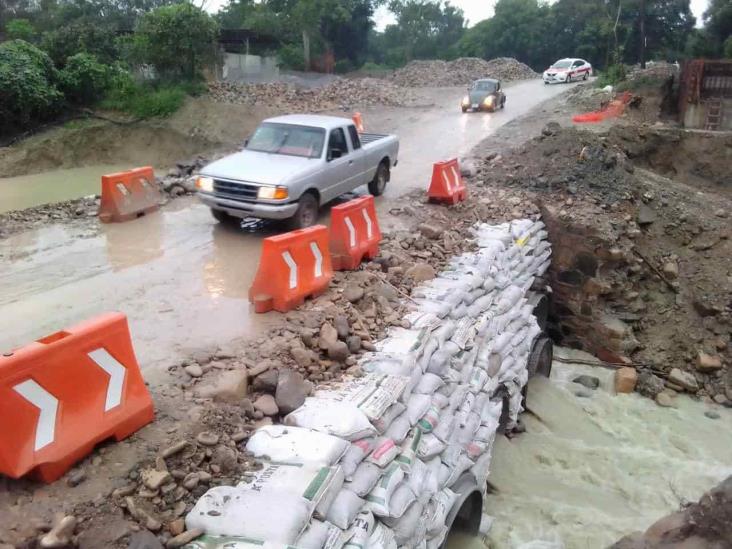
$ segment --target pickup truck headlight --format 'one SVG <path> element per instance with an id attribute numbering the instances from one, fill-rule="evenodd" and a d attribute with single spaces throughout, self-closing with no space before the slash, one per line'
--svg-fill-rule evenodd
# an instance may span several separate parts
<path id="1" fill-rule="evenodd" d="M 198 177 L 196 181 L 196 187 L 200 190 L 206 192 L 213 192 L 214 182 L 212 178 L 208 177 Z"/>
<path id="2" fill-rule="evenodd" d="M 280 186 L 272 187 L 263 186 L 259 188 L 257 195 L 258 199 L 279 200 L 287 199 L 289 195 L 288 188 Z"/>

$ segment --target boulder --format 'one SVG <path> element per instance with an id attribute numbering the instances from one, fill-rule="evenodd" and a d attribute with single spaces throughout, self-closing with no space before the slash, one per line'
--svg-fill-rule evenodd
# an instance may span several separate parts
<path id="1" fill-rule="evenodd" d="M 638 378 L 638 372 L 633 368 L 629 367 L 625 367 L 617 370 L 615 374 L 615 387 L 616 393 L 631 393 L 634 391 Z"/>
<path id="2" fill-rule="evenodd" d="M 423 223 L 418 226 L 418 229 L 422 235 L 429 239 L 434 240 L 440 238 L 443 232 L 444 232 L 442 228 L 427 223 Z"/>
<path id="3" fill-rule="evenodd" d="M 650 372 L 644 371 L 638 375 L 637 390 L 641 395 L 651 398 L 654 398 L 665 389 L 665 385 L 663 379 Z"/>
<path id="4" fill-rule="evenodd" d="M 638 225 L 643 226 L 649 225 L 656 221 L 657 215 L 655 211 L 651 208 L 645 204 L 641 204 L 638 211 L 637 217 L 637 221 Z"/>
<path id="5" fill-rule="evenodd" d="M 334 323 L 339 339 L 345 340 L 350 334 L 350 327 L 348 319 L 345 315 L 337 315 L 334 319 Z"/>
<path id="6" fill-rule="evenodd" d="M 340 362 L 344 362 L 350 354 L 349 347 L 344 341 L 338 341 L 330 346 L 327 351 L 330 359 Z"/>
<path id="7" fill-rule="evenodd" d="M 257 391 L 274 392 L 277 387 L 279 372 L 275 369 L 270 369 L 254 378 L 252 385 L 253 389 Z"/>
<path id="8" fill-rule="evenodd" d="M 290 351 L 291 356 L 299 367 L 306 368 L 312 364 L 312 356 L 311 352 L 307 349 L 300 347 L 293 347 Z"/>
<path id="9" fill-rule="evenodd" d="M 674 368 L 669 372 L 668 381 L 690 392 L 694 393 L 699 390 L 699 385 L 695 377 L 691 373 L 683 371 L 678 368 Z"/>
<path id="10" fill-rule="evenodd" d="M 275 398 L 270 394 L 263 394 L 256 399 L 253 404 L 255 410 L 259 410 L 266 416 L 274 416 L 278 414 L 279 410 Z"/>
<path id="11" fill-rule="evenodd" d="M 435 269 L 430 265 L 426 263 L 417 263 L 411 267 L 405 272 L 406 276 L 413 279 L 417 284 L 431 280 L 436 276 Z"/>
<path id="12" fill-rule="evenodd" d="M 336 329 L 330 323 L 326 322 L 321 325 L 319 340 L 319 346 L 321 350 L 326 350 L 336 343 L 338 340 L 338 333 Z"/>
<path id="13" fill-rule="evenodd" d="M 300 373 L 289 370 L 282 370 L 279 375 L 275 396 L 275 400 L 281 414 L 288 414 L 302 405 L 310 390 L 310 386 L 304 379 Z"/>
<path id="14" fill-rule="evenodd" d="M 717 355 L 711 355 L 706 353 L 700 350 L 697 357 L 697 361 L 696 368 L 701 372 L 707 373 L 716 371 L 722 369 L 722 363 L 721 358 Z"/>
<path id="15" fill-rule="evenodd" d="M 663 391 L 656 395 L 655 401 L 659 406 L 664 407 L 676 407 L 675 402 L 672 396 L 669 392 Z"/>
<path id="16" fill-rule="evenodd" d="M 598 388 L 600 384 L 600 380 L 596 377 L 587 375 L 582 375 L 575 377 L 572 381 L 585 387 L 594 390 Z"/>
<path id="17" fill-rule="evenodd" d="M 244 369 L 223 372 L 218 378 L 209 384 L 197 387 L 195 391 L 196 396 L 200 398 L 211 398 L 218 402 L 236 403 L 241 401 L 247 394 L 248 390 L 248 372 Z"/>
<path id="18" fill-rule="evenodd" d="M 353 303 L 360 301 L 364 296 L 364 289 L 359 286 L 352 285 L 345 288 L 343 292 L 343 298 L 350 302 Z"/>

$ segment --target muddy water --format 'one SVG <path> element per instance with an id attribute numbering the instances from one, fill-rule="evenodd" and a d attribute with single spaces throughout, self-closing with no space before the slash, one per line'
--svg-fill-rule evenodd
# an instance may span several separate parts
<path id="1" fill-rule="evenodd" d="M 486 540 L 463 536 L 450 540 L 450 549 L 482 549 L 486 547 L 508 549 L 595 549 L 606 547 L 631 531 L 644 530 L 659 518 L 678 509 L 682 502 L 697 500 L 701 494 L 732 473 L 732 410 L 679 397 L 676 409 L 661 408 L 651 401 L 636 395 L 611 395 L 613 372 L 596 367 L 570 365 L 555 361 L 551 381 L 541 377 L 531 381 L 528 405 L 533 413 L 523 415 L 528 432 L 510 441 L 503 436 L 495 444 L 490 482 L 498 489 L 488 500 L 484 511 L 495 519 Z M 600 378 L 601 388 L 593 392 L 571 381 L 578 375 L 585 373 Z M 710 419 L 703 414 L 710 409 L 721 415 L 721 419 Z"/>
<path id="2" fill-rule="evenodd" d="M 0 213 L 13 210 L 17 210 L 45 204 L 73 199 L 93 194 L 99 194 L 101 175 L 112 173 L 128 168 L 120 165 L 98 165 L 87 167 L 53 171 L 6 178 L 0 178 Z"/>

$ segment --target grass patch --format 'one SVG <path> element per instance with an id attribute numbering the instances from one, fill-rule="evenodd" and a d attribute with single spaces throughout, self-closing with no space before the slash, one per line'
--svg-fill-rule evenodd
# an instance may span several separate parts
<path id="1" fill-rule="evenodd" d="M 168 117 L 177 111 L 183 104 L 186 98 L 193 89 L 188 85 L 162 85 L 156 86 L 138 85 L 111 90 L 100 106 L 105 109 L 121 111 L 143 119 L 158 117 Z"/>
<path id="2" fill-rule="evenodd" d="M 626 79 L 626 67 L 621 64 L 609 65 L 606 70 L 600 73 L 595 84 L 596 87 L 603 88 L 609 85 L 616 86 Z"/>

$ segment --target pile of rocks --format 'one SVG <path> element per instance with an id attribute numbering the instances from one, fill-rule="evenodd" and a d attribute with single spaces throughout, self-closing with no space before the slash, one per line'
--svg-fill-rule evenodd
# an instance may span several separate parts
<path id="1" fill-rule="evenodd" d="M 405 90 L 390 82 L 374 78 L 348 79 L 340 78 L 320 88 L 299 88 L 293 85 L 284 83 L 246 84 L 219 82 L 210 85 L 209 93 L 215 101 L 256 106 L 265 106 L 290 112 L 315 112 L 339 108 L 348 108 L 353 105 L 366 106 L 372 105 L 405 106 L 413 104 L 416 99 L 411 91 Z"/>
<path id="2" fill-rule="evenodd" d="M 599 109 L 613 99 L 613 92 L 609 91 L 589 85 L 577 85 L 564 94 L 564 99 L 566 103 L 578 112 L 585 112 L 594 111 Z"/>
<path id="3" fill-rule="evenodd" d="M 477 79 L 484 78 L 494 78 L 504 81 L 537 78 L 539 75 L 526 65 L 512 58 L 503 57 L 488 61 L 478 58 L 460 58 L 453 61 L 430 60 L 422 61 L 413 61 L 401 69 L 397 70 L 391 77 L 391 81 L 402 87 L 439 87 L 464 86 Z"/>

